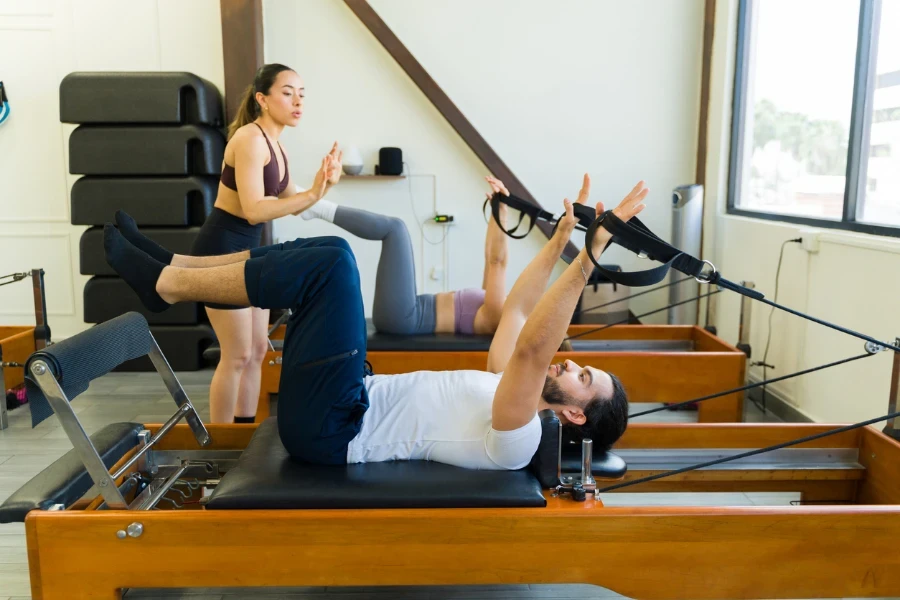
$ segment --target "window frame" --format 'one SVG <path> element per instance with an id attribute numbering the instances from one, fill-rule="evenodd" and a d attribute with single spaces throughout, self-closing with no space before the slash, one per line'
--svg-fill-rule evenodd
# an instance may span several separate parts
<path id="1" fill-rule="evenodd" d="M 751 12 L 754 0 L 739 0 L 738 13 L 736 58 L 733 89 L 728 187 L 726 210 L 727 214 L 829 229 L 836 229 L 883 236 L 900 237 L 900 225 L 883 225 L 857 221 L 857 210 L 860 198 L 864 198 L 865 180 L 859 177 L 868 163 L 868 153 L 862 150 L 869 147 L 869 135 L 872 116 L 871 106 L 876 67 L 874 50 L 878 43 L 878 31 L 874 25 L 880 24 L 881 0 L 860 0 L 856 58 L 842 216 L 841 221 L 745 209 L 738 207 L 739 189 L 744 167 L 745 118 L 747 107 L 747 92 L 752 33 L 749 29 L 752 18 Z"/>

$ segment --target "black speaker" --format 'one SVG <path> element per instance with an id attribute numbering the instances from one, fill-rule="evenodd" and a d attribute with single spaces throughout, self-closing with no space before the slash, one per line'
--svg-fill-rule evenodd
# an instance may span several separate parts
<path id="1" fill-rule="evenodd" d="M 390 147 L 385 147 L 380 149 L 379 154 L 379 165 L 376 166 L 375 173 L 379 175 L 401 175 L 403 170 L 402 149 Z"/>

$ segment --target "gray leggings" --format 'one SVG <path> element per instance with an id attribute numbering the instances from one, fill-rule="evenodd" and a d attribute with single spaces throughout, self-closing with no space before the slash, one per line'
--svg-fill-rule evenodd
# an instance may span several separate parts
<path id="1" fill-rule="evenodd" d="M 338 206 L 333 219 L 334 224 L 362 239 L 382 241 L 382 248 L 376 275 L 376 282 L 373 309 L 373 323 L 379 332 L 405 335 L 434 333 L 436 318 L 435 295 L 417 293 L 413 249 L 410 237 L 404 222 L 398 218 L 375 214 L 364 210 Z"/>

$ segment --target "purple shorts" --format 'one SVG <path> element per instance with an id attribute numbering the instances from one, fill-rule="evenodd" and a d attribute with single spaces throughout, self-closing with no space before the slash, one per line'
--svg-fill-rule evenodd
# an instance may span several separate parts
<path id="1" fill-rule="evenodd" d="M 454 292 L 455 333 L 459 334 L 470 335 L 474 335 L 474 322 L 477 311 L 484 304 L 485 290 L 478 288 L 469 288 Z"/>

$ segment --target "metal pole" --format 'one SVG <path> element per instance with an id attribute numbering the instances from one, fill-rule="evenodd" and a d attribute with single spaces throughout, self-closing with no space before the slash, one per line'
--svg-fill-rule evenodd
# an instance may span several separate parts
<path id="1" fill-rule="evenodd" d="M 745 353 L 749 359 L 751 355 L 750 334 L 752 311 L 752 299 L 747 296 L 741 296 L 739 331 L 737 348 Z M 755 289 L 755 282 L 743 281 L 740 284 L 749 289 Z"/>
<path id="2" fill-rule="evenodd" d="M 36 325 L 34 334 L 36 351 L 43 350 L 50 342 L 51 337 L 49 327 L 47 323 L 47 317 L 46 296 L 44 284 L 44 273 L 43 269 L 34 269 L 31 271 L 33 286 L 33 292 L 35 311 L 35 319 Z"/>

